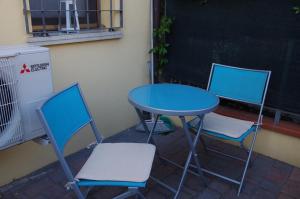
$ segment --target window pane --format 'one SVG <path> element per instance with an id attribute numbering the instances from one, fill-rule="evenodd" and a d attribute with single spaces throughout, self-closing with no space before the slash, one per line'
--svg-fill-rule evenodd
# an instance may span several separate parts
<path id="1" fill-rule="evenodd" d="M 66 7 L 64 3 L 60 4 L 60 0 L 30 0 L 31 19 L 32 23 L 33 31 L 41 31 L 44 25 L 46 26 L 46 30 L 59 30 L 59 24 L 64 27 L 66 24 Z M 79 23 L 81 29 L 85 29 L 89 27 L 92 28 L 98 27 L 97 0 L 77 0 L 76 3 Z M 69 9 L 71 22 L 73 25 L 74 21 L 74 6 L 71 5 Z M 45 20 L 45 24 L 43 24 L 43 16 Z M 86 25 L 90 22 L 90 26 Z M 61 8 L 61 13 L 60 11 Z"/>

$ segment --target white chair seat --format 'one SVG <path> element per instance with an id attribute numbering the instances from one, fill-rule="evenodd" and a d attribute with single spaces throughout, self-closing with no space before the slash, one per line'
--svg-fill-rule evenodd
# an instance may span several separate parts
<path id="1" fill-rule="evenodd" d="M 225 116 L 215 113 L 211 112 L 213 113 L 206 114 L 204 118 L 203 127 L 204 130 L 216 133 L 225 135 L 226 136 L 234 138 L 238 138 L 240 137 L 250 129 L 254 124 L 254 122 L 243 120 L 238 119 Z"/>
<path id="2" fill-rule="evenodd" d="M 107 181 L 137 182 L 145 182 L 149 178 L 152 165 L 155 153 L 155 146 L 150 144 L 130 143 L 103 143 L 97 145 L 93 151 L 91 155 L 84 165 L 75 178 L 78 179 L 90 180 Z"/>

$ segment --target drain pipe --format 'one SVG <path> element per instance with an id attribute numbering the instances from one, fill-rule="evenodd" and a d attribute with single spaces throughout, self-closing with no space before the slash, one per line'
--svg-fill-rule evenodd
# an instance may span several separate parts
<path id="1" fill-rule="evenodd" d="M 159 7 L 160 0 L 150 0 L 150 21 L 149 19 L 150 25 L 150 49 L 152 49 L 154 45 L 154 39 L 153 37 L 154 23 L 157 27 L 159 24 L 159 13 L 160 5 Z M 157 118 L 159 120 L 156 120 L 154 114 L 151 114 L 151 119 L 145 121 L 146 123 L 147 128 L 151 131 L 151 130 L 155 125 L 155 131 L 152 133 L 164 133 L 174 131 L 174 126 L 169 121 L 167 125 L 167 123 Z M 153 52 L 151 53 L 150 54 L 150 76 L 151 84 L 155 84 L 154 71 L 154 56 Z M 136 130 L 140 131 L 147 132 L 147 131 L 142 123 L 141 123 L 136 126 Z M 154 11 L 155 10 L 157 15 L 155 17 L 156 20 L 154 21 Z M 154 1 L 155 3 L 155 9 L 154 6 Z"/>
<path id="2" fill-rule="evenodd" d="M 157 27 L 159 26 L 160 4 L 160 0 L 150 0 L 150 48 L 151 50 L 154 46 L 154 40 L 153 36 L 154 24 L 156 28 Z M 170 132 L 174 130 L 174 126 L 171 125 L 171 122 L 168 124 L 164 121 L 158 118 L 156 119 L 154 114 L 151 114 L 151 119 L 145 121 L 147 126 L 148 130 L 151 130 L 155 125 L 155 131 L 152 133 L 163 133 Z M 155 78 L 154 55 L 152 51 L 150 54 L 150 74 L 151 84 L 155 84 Z M 143 124 L 139 123 L 141 124 L 137 125 L 136 130 L 141 131 L 147 132 L 144 128 Z M 155 17 L 155 21 L 154 18 L 154 10 L 156 14 Z"/>
<path id="3" fill-rule="evenodd" d="M 153 9 L 154 11 L 153 6 L 153 0 L 150 0 L 150 49 L 153 49 L 154 45 L 153 32 Z M 154 55 L 152 51 L 150 54 L 150 78 L 151 84 L 154 84 Z"/>

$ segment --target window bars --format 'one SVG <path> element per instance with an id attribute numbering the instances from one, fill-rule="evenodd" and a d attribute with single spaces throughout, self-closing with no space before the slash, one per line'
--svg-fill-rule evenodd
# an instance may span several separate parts
<path id="1" fill-rule="evenodd" d="M 123 0 L 23 0 L 26 29 L 27 33 L 37 37 L 44 37 L 53 35 L 70 34 L 105 31 L 115 31 L 123 28 Z"/>

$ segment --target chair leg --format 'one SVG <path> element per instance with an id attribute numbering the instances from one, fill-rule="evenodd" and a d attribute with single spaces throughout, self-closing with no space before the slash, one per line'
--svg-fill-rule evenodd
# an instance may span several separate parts
<path id="1" fill-rule="evenodd" d="M 250 151 L 250 149 L 247 149 L 244 144 L 244 140 L 243 139 L 240 143 L 240 148 L 241 146 L 242 150 L 243 148 L 248 158 Z M 251 157 L 250 160 L 248 167 L 251 168 L 253 164 L 253 161 Z"/>
<path id="2" fill-rule="evenodd" d="M 87 187 L 87 189 L 83 192 L 82 192 L 84 196 L 84 198 L 88 198 L 88 194 L 89 194 L 93 187 Z"/>
<path id="3" fill-rule="evenodd" d="M 76 195 L 78 199 L 85 199 L 85 197 L 81 191 L 78 185 L 77 184 L 73 184 L 75 185 L 72 185 L 72 188 Z"/>
<path id="4" fill-rule="evenodd" d="M 137 194 L 140 199 L 146 199 L 142 193 L 141 194 L 140 190 L 137 190 Z"/>
<path id="5" fill-rule="evenodd" d="M 243 184 L 245 177 L 249 164 L 250 163 L 253 150 L 256 139 L 257 133 L 257 131 L 255 131 L 253 137 L 250 147 L 248 156 L 247 160 L 243 173 L 240 183 L 239 189 L 238 190 L 238 194 L 237 194 L 239 197 L 242 188 L 243 186 Z"/>

